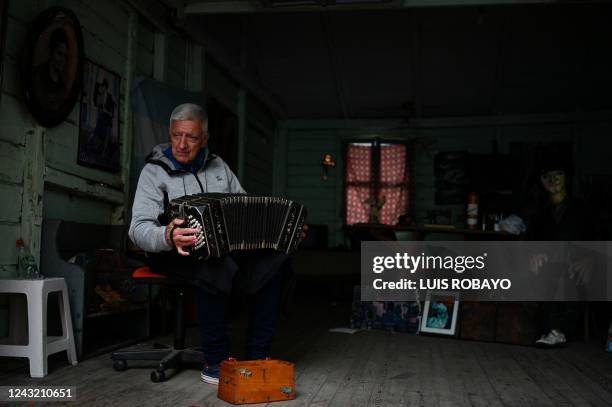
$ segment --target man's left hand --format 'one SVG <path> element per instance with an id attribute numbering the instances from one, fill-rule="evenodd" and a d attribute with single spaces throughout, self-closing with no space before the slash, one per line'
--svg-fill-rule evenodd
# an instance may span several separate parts
<path id="1" fill-rule="evenodd" d="M 591 259 L 584 258 L 571 263 L 569 267 L 569 277 L 574 280 L 577 286 L 586 285 L 590 282 L 592 274 L 593 266 Z"/>
<path id="2" fill-rule="evenodd" d="M 309 229 L 309 226 L 306 224 L 304 224 L 301 232 L 299 238 L 300 242 L 302 242 L 306 237 L 307 233 Z"/>

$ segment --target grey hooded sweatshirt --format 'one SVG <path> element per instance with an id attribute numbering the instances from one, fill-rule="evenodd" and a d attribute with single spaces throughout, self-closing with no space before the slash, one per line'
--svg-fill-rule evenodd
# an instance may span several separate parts
<path id="1" fill-rule="evenodd" d="M 165 192 L 168 200 L 186 195 L 205 192 L 232 193 L 245 193 L 237 178 L 226 163 L 219 157 L 206 152 L 204 163 L 196 174 L 175 167 L 174 163 L 164 155 L 164 150 L 169 147 L 170 143 L 156 145 L 146 159 L 146 163 L 141 172 L 136 191 L 132 211 L 132 217 L 129 232 L 130 239 L 143 250 L 150 253 L 156 253 L 173 250 L 172 246 L 165 241 L 165 226 L 161 225 L 159 219 L 164 211 Z"/>
<path id="2" fill-rule="evenodd" d="M 218 292 L 229 293 L 234 283 L 234 278 L 239 269 L 244 269 L 239 275 L 238 283 L 246 292 L 253 293 L 260 289 L 269 279 L 283 268 L 288 258 L 287 254 L 271 251 L 259 251 L 255 254 L 235 254 L 209 259 L 204 262 L 193 261 L 189 256 L 181 256 L 165 241 L 165 228 L 159 218 L 164 212 L 165 192 L 170 200 L 184 195 L 205 192 L 228 193 L 245 193 L 237 178 L 224 161 L 215 155 L 206 154 L 202 168 L 195 174 L 185 170 L 175 168 L 173 162 L 164 155 L 164 150 L 169 147 L 169 143 L 157 145 L 147 158 L 138 183 L 133 206 L 129 235 L 132 241 L 148 253 L 149 263 L 153 272 L 166 275 L 178 281 L 203 288 L 214 293 Z"/>

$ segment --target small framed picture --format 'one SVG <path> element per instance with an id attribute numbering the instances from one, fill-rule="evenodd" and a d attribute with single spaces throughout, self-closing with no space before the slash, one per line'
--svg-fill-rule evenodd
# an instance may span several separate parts
<path id="1" fill-rule="evenodd" d="M 459 293 L 451 291 L 428 291 L 426 298 L 421 325 L 421 332 L 440 334 L 453 336 L 456 332 L 456 328 L 459 305 Z"/>
<path id="2" fill-rule="evenodd" d="M 85 60 L 83 73 L 83 89 L 81 98 L 78 153 L 78 164 L 115 172 L 120 169 L 119 115 L 119 104 L 121 79 L 119 75 L 89 60 Z"/>
<path id="3" fill-rule="evenodd" d="M 72 11 L 61 7 L 52 7 L 42 12 L 33 23 L 26 39 L 24 65 L 22 71 L 22 78 L 25 102 L 29 111 L 40 124 L 47 127 L 53 127 L 62 122 L 71 112 L 78 98 L 81 84 L 83 57 L 83 42 L 80 24 Z"/>

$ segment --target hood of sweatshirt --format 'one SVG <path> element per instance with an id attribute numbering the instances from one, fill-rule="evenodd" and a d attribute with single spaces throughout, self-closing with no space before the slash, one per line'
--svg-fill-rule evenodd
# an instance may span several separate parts
<path id="1" fill-rule="evenodd" d="M 149 155 L 145 158 L 145 162 L 160 166 L 170 175 L 177 175 L 189 172 L 194 172 L 191 164 L 189 165 L 183 165 L 177 162 L 172 156 L 167 154 L 167 152 L 171 147 L 171 143 L 163 143 L 155 146 Z M 195 171 L 196 172 L 205 167 L 209 164 L 211 160 L 215 159 L 216 155 L 209 153 L 209 149 L 205 148 L 201 150 L 196 159 L 198 167 Z"/>

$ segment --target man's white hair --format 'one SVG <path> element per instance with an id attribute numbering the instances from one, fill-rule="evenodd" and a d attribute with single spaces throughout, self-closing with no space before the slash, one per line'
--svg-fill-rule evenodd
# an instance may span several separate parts
<path id="1" fill-rule="evenodd" d="M 208 131 L 208 117 L 206 111 L 200 106 L 196 104 L 190 103 L 185 103 L 175 107 L 171 114 L 169 124 L 171 128 L 174 121 L 199 121 L 202 123 L 202 127 L 205 133 L 209 132 Z"/>

